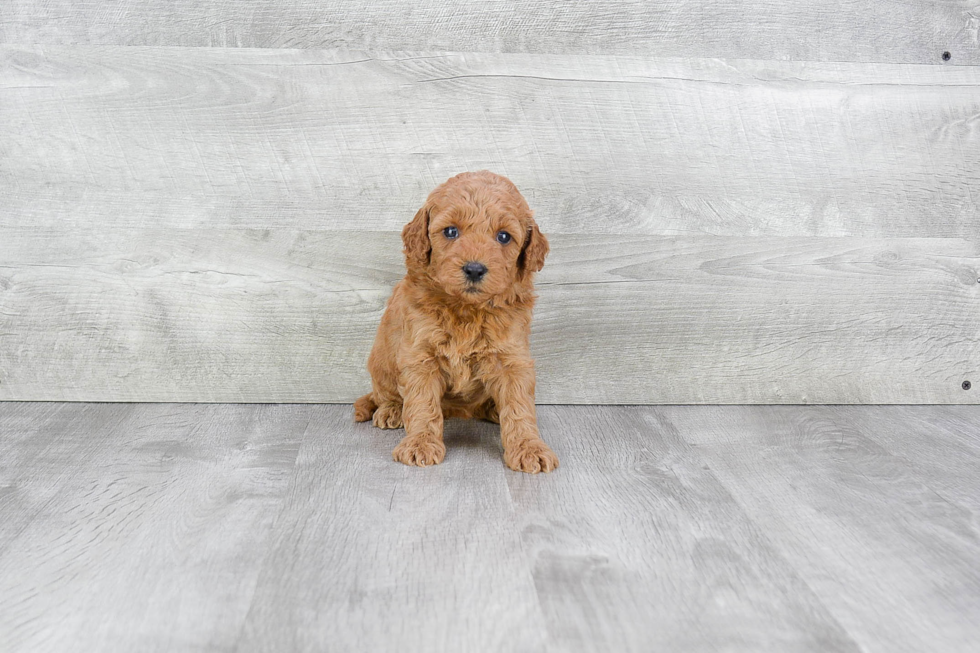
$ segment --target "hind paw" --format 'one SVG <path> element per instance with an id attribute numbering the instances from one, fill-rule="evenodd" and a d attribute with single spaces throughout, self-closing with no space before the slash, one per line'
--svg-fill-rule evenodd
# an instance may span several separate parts
<path id="1" fill-rule="evenodd" d="M 398 429 L 403 427 L 402 416 L 402 405 L 389 402 L 380 405 L 374 413 L 373 418 L 373 422 L 374 426 L 384 429 Z"/>

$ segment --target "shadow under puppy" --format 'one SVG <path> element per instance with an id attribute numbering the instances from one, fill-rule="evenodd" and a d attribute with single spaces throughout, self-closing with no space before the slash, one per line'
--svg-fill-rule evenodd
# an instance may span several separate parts
<path id="1" fill-rule="evenodd" d="M 509 179 L 487 171 L 459 174 L 437 187 L 402 233 L 408 274 L 396 285 L 380 324 L 368 364 L 374 390 L 355 402 L 355 421 L 372 421 L 379 428 L 405 428 L 407 434 L 393 452 L 394 460 L 410 465 L 424 466 L 441 463 L 445 456 L 443 433 L 444 417 L 479 418 L 499 423 L 506 464 L 513 470 L 532 473 L 553 471 L 559 460 L 538 434 L 534 400 L 535 373 L 528 343 L 534 298 L 532 275 L 543 267 L 549 246 L 523 196 Z"/>

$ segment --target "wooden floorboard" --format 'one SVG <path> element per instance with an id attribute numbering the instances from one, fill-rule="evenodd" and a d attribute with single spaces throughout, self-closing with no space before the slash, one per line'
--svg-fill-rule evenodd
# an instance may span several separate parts
<path id="1" fill-rule="evenodd" d="M 935 426 L 947 420 L 945 412 L 924 407 L 861 408 L 760 406 L 735 409 L 730 407 L 668 408 L 663 412 L 698 450 L 718 479 L 864 651 L 968 651 L 976 644 L 976 615 L 980 613 L 980 507 L 976 499 L 948 493 L 944 467 L 959 467 L 964 443 L 974 459 L 980 446 L 980 411 L 969 411 L 974 421 L 965 444 L 956 426 L 939 431 Z M 930 443 L 933 452 L 923 463 L 916 450 Z M 933 422 L 929 427 L 916 426 L 923 418 Z"/>
<path id="2" fill-rule="evenodd" d="M 238 649 L 242 651 L 317 651 L 328 642 L 328 650 L 398 651 L 539 651 L 548 638 L 508 490 L 495 426 L 488 423 L 451 421 L 445 434 L 449 453 L 444 464 L 428 469 L 411 468 L 392 462 L 391 452 L 405 431 L 376 429 L 368 424 L 352 424 L 350 406 L 317 408 L 282 511 L 274 527 L 278 539 L 266 560 Z"/>
<path id="3" fill-rule="evenodd" d="M 407 468 L 389 458 L 402 433 L 351 423 L 351 406 L 0 403 L 0 636 L 4 651 L 266 651 L 270 650 L 539 651 L 971 651 L 979 636 L 980 580 L 976 461 L 980 453 L 980 408 L 963 406 L 539 407 L 541 431 L 562 460 L 552 475 L 524 476 L 504 468 L 496 425 L 452 419 L 447 425 L 446 463 L 429 469 Z"/>
<path id="4" fill-rule="evenodd" d="M 4 404 L 0 404 L 0 485 L 3 490 L 0 506 L 0 648 L 6 651 L 144 651 L 229 650 L 234 645 L 251 602 L 253 589 L 273 534 L 271 526 L 292 472 L 299 445 L 312 414 L 312 407 L 144 404 Z"/>
<path id="5" fill-rule="evenodd" d="M 539 411 L 540 426 L 563 461 L 559 472 L 543 479 L 516 474 L 506 475 L 525 548 L 533 562 L 535 583 L 554 651 L 859 651 L 831 614 L 717 480 L 698 453 L 671 424 L 647 407 L 576 407 L 547 407 Z"/>
<path id="6" fill-rule="evenodd" d="M 975 409 L 962 411 L 955 407 L 948 411 L 933 411 L 920 406 L 886 407 L 839 406 L 833 411 L 838 414 L 833 418 L 838 425 L 858 430 L 864 436 L 895 457 L 919 478 L 926 479 L 929 487 L 946 500 L 980 519 L 980 426 Z"/>
<path id="7" fill-rule="evenodd" d="M 95 458 L 105 455 L 107 444 L 115 429 L 127 424 L 139 410 L 136 406 L 121 404 L 89 404 L 81 405 L 61 403 L 34 404 L 0 403 L 0 464 L 2 471 L 2 489 L 0 493 L 0 551 L 7 551 L 37 516 L 41 514 L 49 503 L 63 493 L 63 488 L 75 479 L 75 475 Z"/>

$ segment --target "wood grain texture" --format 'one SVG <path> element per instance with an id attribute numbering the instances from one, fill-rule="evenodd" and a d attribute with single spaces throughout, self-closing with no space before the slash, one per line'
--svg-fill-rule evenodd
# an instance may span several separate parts
<path id="1" fill-rule="evenodd" d="M 135 407 L 124 405 L 92 404 L 77 406 L 62 403 L 28 404 L 4 403 L 0 409 L 0 515 L 0 557 L 11 547 L 38 516 L 44 514 L 49 504 L 62 490 L 73 471 L 65 467 L 68 459 L 82 467 L 100 451 L 105 433 L 110 433 L 125 424 L 136 411 Z M 67 456 L 60 451 L 66 438 L 79 440 L 75 450 Z"/>
<path id="2" fill-rule="evenodd" d="M 980 511 L 980 451 L 977 446 L 980 425 L 975 410 L 970 407 L 953 407 L 938 414 L 919 407 L 868 407 L 865 411 L 852 406 L 840 406 L 835 409 L 834 422 L 859 431 L 862 435 L 900 461 L 918 476 L 928 479 L 931 490 L 946 500 L 975 512 Z"/>
<path id="3" fill-rule="evenodd" d="M 545 479 L 506 474 L 526 552 L 532 561 L 535 585 L 553 647 L 557 651 L 859 651 L 855 643 L 785 560 L 768 542 L 765 532 L 755 526 L 679 432 L 650 409 L 637 407 L 543 407 L 539 412 L 540 430 L 562 460 L 562 468 Z"/>
<path id="4" fill-rule="evenodd" d="M 632 237 L 551 234 L 552 254 L 536 282 L 540 296 L 531 337 L 541 403 L 978 403 L 980 394 L 960 388 L 963 380 L 980 378 L 980 328 L 976 321 L 980 287 L 980 254 L 975 243 L 954 239 Z M 398 234 L 363 232 L 148 229 L 74 235 L 10 231 L 0 249 L 0 399 L 38 400 L 347 402 L 370 387 L 365 364 L 389 289 L 404 272 Z"/>
<path id="5" fill-rule="evenodd" d="M 434 186 L 460 171 L 488 168 L 513 178 L 548 231 L 564 233 L 765 236 L 954 237 L 980 240 L 980 121 L 980 67 L 931 67 L 904 65 L 645 58 L 624 56 L 516 55 L 104 47 L 5 48 L 0 56 L 0 228 L 81 230 L 155 226 L 335 229 L 399 230 Z"/>
<path id="6" fill-rule="evenodd" d="M 980 394 L 959 389 L 965 379 L 977 380 L 980 209 L 975 190 L 980 173 L 980 68 L 533 54 L 465 54 L 83 46 L 39 48 L 8 46 L 0 57 L 0 399 L 219 401 L 350 401 L 368 386 L 364 363 L 386 295 L 402 271 L 397 233 L 433 186 L 462 169 L 492 168 L 515 179 L 556 248 L 543 275 L 534 346 L 539 365 L 539 401 L 569 403 L 976 403 Z"/>
<path id="7" fill-rule="evenodd" d="M 3 493 L 0 503 L 0 633 L 5 651 L 125 651 L 230 650 L 236 640 L 249 607 L 261 563 L 272 540 L 272 525 L 313 409 L 303 406 L 87 405 L 5 404 L 0 407 L 0 441 L 5 450 L 0 475 Z"/>
<path id="8" fill-rule="evenodd" d="M 847 61 L 877 61 L 939 64 L 943 50 L 952 52 L 950 63 L 977 64 L 980 11 L 973 2 L 921 2 L 914 0 L 839 2 L 820 0 L 802 3 L 773 0 L 744 0 L 706 4 L 692 0 L 672 0 L 654 3 L 637 0 L 563 3 L 544 0 L 393 1 L 337 0 L 328 3 L 305 0 L 200 3 L 189 0 L 121 0 L 6 0 L 0 9 L 0 43 L 311 48 L 334 48 L 588 54 L 622 53 L 675 56 Z"/>
<path id="9" fill-rule="evenodd" d="M 171 651 L 183 650 L 250 651 L 614 651 L 849 652 L 972 651 L 979 636 L 980 587 L 977 480 L 966 472 L 980 454 L 978 406 L 727 407 L 540 407 L 541 431 L 563 461 L 556 473 L 531 477 L 506 470 L 495 424 L 448 420 L 446 462 L 427 469 L 408 468 L 389 459 L 401 433 L 351 423 L 352 406 L 32 403 L 0 402 L 0 635 L 5 653 Z"/>
<path id="10" fill-rule="evenodd" d="M 446 426 L 447 459 L 433 468 L 411 468 L 392 461 L 391 452 L 405 431 L 382 431 L 365 424 L 352 424 L 351 406 L 319 407 L 296 464 L 296 472 L 276 526 L 277 536 L 273 551 L 267 556 L 237 651 L 304 651 L 328 650 L 470 651 L 541 651 L 547 638 L 530 568 L 523 549 L 507 487 L 498 427 L 485 422 L 450 420 Z"/>
<path id="11" fill-rule="evenodd" d="M 975 494 L 967 499 L 947 494 L 943 487 L 946 464 L 956 467 L 963 436 L 937 433 L 948 415 L 921 408 L 869 408 L 856 412 L 829 407 L 747 407 L 741 410 L 709 407 L 695 409 L 665 408 L 662 413 L 693 443 L 716 476 L 817 596 L 821 597 L 833 616 L 866 652 L 943 650 L 967 652 L 975 648 L 977 634 L 974 617 L 980 610 L 980 532 L 977 527 L 980 505 Z M 933 444 L 932 463 L 942 457 L 940 468 L 920 465 L 915 456 L 893 456 L 889 448 L 907 449 L 906 438 L 927 437 Z M 976 455 L 978 414 L 971 409 L 972 427 L 968 448 Z M 854 415 L 862 415 L 861 424 L 850 419 Z M 936 424 L 923 429 L 923 421 Z"/>

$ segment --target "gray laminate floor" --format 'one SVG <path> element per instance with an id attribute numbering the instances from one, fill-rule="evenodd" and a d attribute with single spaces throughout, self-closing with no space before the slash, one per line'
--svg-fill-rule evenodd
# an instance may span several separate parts
<path id="1" fill-rule="evenodd" d="M 0 648 L 5 651 L 855 651 L 975 651 L 980 644 L 980 406 L 910 407 L 540 407 L 540 428 L 563 462 L 552 475 L 526 476 L 505 470 L 494 424 L 448 421 L 446 463 L 430 469 L 409 468 L 392 462 L 389 453 L 403 433 L 352 424 L 350 406 L 275 405 L 0 403 Z"/>

